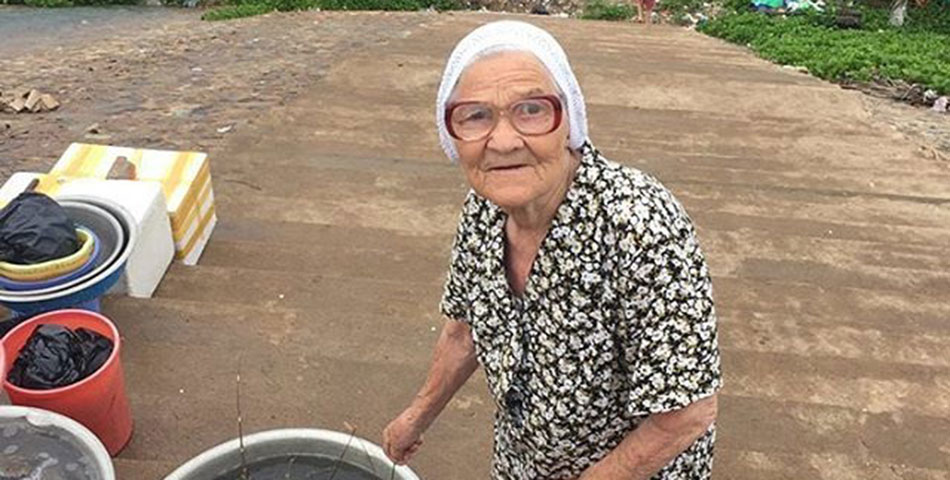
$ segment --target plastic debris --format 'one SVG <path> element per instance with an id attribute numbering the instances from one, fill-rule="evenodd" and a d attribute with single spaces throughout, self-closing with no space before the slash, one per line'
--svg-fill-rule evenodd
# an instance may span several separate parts
<path id="1" fill-rule="evenodd" d="M 941 96 L 935 100 L 933 104 L 932 109 L 933 110 L 940 113 L 947 113 L 950 108 L 950 97 L 945 96 Z"/>
<path id="2" fill-rule="evenodd" d="M 80 328 L 74 331 L 64 326 L 52 324 L 45 324 L 37 327 L 18 355 L 8 375 L 8 381 L 22 388 L 38 390 L 45 390 L 63 387 L 76 383 L 90 376 L 103 366 L 113 351 L 113 342 L 108 338 L 91 330 Z"/>
<path id="3" fill-rule="evenodd" d="M 25 265 L 35 264 L 68 256 L 76 252 L 81 246 L 76 233 L 76 226 L 61 206 L 52 199 L 44 194 L 32 192 L 23 192 L 0 211 L 0 261 Z"/>

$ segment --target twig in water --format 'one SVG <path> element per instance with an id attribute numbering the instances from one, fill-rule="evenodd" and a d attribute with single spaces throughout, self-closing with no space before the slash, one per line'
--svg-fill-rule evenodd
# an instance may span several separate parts
<path id="1" fill-rule="evenodd" d="M 290 480 L 290 475 L 292 466 L 297 457 L 293 456 L 292 456 L 288 462 L 286 472 L 285 470 L 284 480 Z"/>
<path id="2" fill-rule="evenodd" d="M 332 467 L 325 467 L 327 468 L 322 468 L 310 472 L 306 474 L 305 480 L 309 480 L 317 477 L 315 477 L 317 474 L 321 474 L 327 471 L 331 471 Z"/>
<path id="3" fill-rule="evenodd" d="M 334 468 L 328 480 L 333 480 L 338 472 L 339 466 L 347 452 L 351 444 L 356 432 L 356 428 L 351 426 L 351 430 L 350 435 L 346 444 L 340 456 L 334 466 Z"/>
<path id="4" fill-rule="evenodd" d="M 237 420 L 239 439 L 239 448 L 241 459 L 241 472 L 240 476 L 241 480 L 249 480 L 249 474 L 246 457 L 246 452 L 243 435 L 243 419 L 240 400 L 241 398 L 241 392 L 240 388 L 241 384 L 241 359 L 239 356 L 238 363 L 238 368 L 236 378 L 236 398 Z"/>
<path id="5" fill-rule="evenodd" d="M 374 477 L 379 478 L 379 475 L 376 469 L 375 462 L 370 455 L 364 441 L 359 439 L 360 445 L 361 445 L 367 460 L 367 461 L 372 469 Z"/>

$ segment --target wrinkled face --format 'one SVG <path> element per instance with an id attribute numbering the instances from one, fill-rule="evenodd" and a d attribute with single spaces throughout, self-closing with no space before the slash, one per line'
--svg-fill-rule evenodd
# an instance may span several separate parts
<path id="1" fill-rule="evenodd" d="M 559 125 L 554 131 L 542 134 L 525 134 L 518 130 L 531 132 L 532 115 L 538 114 L 537 106 L 523 101 L 530 98 L 546 95 L 558 96 L 556 86 L 545 68 L 533 55 L 522 52 L 501 52 L 478 60 L 470 65 L 463 73 L 449 102 L 449 106 L 465 102 L 477 102 L 494 107 L 494 111 L 499 114 L 493 130 L 484 138 L 470 141 L 455 139 L 454 143 L 463 169 L 471 186 L 476 192 L 504 209 L 524 208 L 544 198 L 564 184 L 571 173 L 572 165 L 567 140 L 569 129 L 565 111 L 559 113 Z"/>

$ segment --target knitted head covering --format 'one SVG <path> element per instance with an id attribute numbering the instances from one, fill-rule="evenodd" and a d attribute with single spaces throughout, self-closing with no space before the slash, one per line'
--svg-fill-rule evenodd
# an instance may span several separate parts
<path id="1" fill-rule="evenodd" d="M 486 24 L 472 31 L 458 43 L 448 59 L 437 96 L 436 119 L 442 148 L 451 160 L 458 161 L 458 155 L 452 139 L 447 130 L 444 117 L 446 105 L 465 69 L 476 60 L 488 54 L 500 51 L 522 51 L 534 55 L 548 71 L 560 92 L 568 118 L 570 128 L 569 145 L 571 149 L 577 150 L 588 140 L 586 110 L 582 93 L 564 51 L 555 38 L 546 31 L 533 25 L 519 21 L 504 20 Z"/>

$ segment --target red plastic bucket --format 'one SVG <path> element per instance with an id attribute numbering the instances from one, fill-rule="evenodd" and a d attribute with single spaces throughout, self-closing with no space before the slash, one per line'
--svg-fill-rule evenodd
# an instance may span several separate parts
<path id="1" fill-rule="evenodd" d="M 123 372 L 120 357 L 121 342 L 117 328 L 109 319 L 99 313 L 83 310 L 59 310 L 39 315 L 19 325 L 7 333 L 2 340 L 2 347 L 5 354 L 7 366 L 0 369 L 8 371 L 37 326 L 41 324 L 56 324 L 72 329 L 85 328 L 106 336 L 114 343 L 113 351 L 103 366 L 92 375 L 74 384 L 52 390 L 31 390 L 18 387 L 7 381 L 7 376 L 3 375 L 3 384 L 12 404 L 40 408 L 66 415 L 87 427 L 102 441 L 111 456 L 117 455 L 130 440 L 132 432 L 132 417 L 125 390 Z"/>

